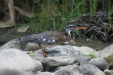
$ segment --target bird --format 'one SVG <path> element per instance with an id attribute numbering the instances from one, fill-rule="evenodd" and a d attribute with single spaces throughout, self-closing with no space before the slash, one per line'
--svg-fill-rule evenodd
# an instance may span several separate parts
<path id="1" fill-rule="evenodd" d="M 22 37 L 18 39 L 18 41 L 22 41 L 34 43 L 38 44 L 38 47 L 42 50 L 43 54 L 44 57 L 48 57 L 45 51 L 45 48 L 48 47 L 53 47 L 67 41 L 71 40 L 71 31 L 77 29 L 85 29 L 87 28 L 79 27 L 75 27 L 77 26 L 70 24 L 72 25 L 67 25 L 64 30 L 64 34 L 65 33 L 68 35 L 66 36 L 59 32 L 55 31 L 50 31 L 42 32 L 37 34 L 33 34 Z"/>

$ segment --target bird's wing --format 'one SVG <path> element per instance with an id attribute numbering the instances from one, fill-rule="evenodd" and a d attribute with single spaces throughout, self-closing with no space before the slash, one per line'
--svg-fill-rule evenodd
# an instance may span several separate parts
<path id="1" fill-rule="evenodd" d="M 57 42 L 57 38 L 56 40 L 54 37 L 42 36 L 40 37 L 42 38 L 38 38 L 35 40 L 31 42 L 33 42 L 39 44 L 49 45 L 54 44 Z"/>
<path id="2" fill-rule="evenodd" d="M 23 41 L 30 42 L 40 44 L 50 45 L 56 43 L 57 39 L 52 36 L 45 35 L 35 34 L 31 34 L 33 35 L 29 35 L 21 38 L 18 40 Z"/>

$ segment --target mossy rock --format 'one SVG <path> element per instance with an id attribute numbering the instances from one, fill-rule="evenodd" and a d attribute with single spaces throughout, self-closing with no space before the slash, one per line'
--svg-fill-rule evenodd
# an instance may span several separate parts
<path id="1" fill-rule="evenodd" d="M 113 55 L 111 55 L 106 58 L 105 59 L 107 62 L 109 66 L 109 68 L 113 69 Z"/>

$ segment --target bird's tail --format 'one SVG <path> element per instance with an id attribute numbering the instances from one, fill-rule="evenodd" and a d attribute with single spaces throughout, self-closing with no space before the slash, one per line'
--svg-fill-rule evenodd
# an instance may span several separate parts
<path id="1" fill-rule="evenodd" d="M 17 42 L 21 41 L 21 37 L 20 39 L 13 39 L 13 41 L 19 41 Z"/>
<path id="2" fill-rule="evenodd" d="M 21 41 L 30 42 L 28 41 L 32 40 L 32 35 L 29 35 L 22 37 L 18 39 L 15 40 L 17 41 Z"/>

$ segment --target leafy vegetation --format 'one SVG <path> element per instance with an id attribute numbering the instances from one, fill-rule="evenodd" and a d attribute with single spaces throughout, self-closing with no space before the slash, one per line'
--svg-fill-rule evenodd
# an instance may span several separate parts
<path id="1" fill-rule="evenodd" d="M 92 52 L 88 55 L 85 56 L 88 57 L 90 59 L 97 58 L 97 56 L 96 56 L 94 51 Z"/>
<path id="2" fill-rule="evenodd" d="M 20 1 L 22 3 L 26 4 L 26 5 L 30 12 L 35 13 L 35 14 L 37 18 L 33 18 L 29 20 L 32 21 L 37 20 L 37 22 L 35 22 L 29 25 L 30 26 L 30 30 L 29 28 L 28 32 L 41 31 L 54 30 L 61 31 L 64 26 L 70 21 L 73 21 L 74 19 L 87 13 L 91 13 L 89 14 L 94 15 L 96 11 L 108 11 L 110 13 L 112 11 L 111 0 L 104 0 L 100 1 L 96 0 L 88 0 L 90 1 L 84 0 L 68 0 L 70 1 L 65 0 L 59 1 L 61 0 L 45 0 L 39 1 L 41 0 L 35 0 L 36 2 L 29 3 L 32 1 L 27 0 L 23 1 L 21 0 L 17 0 Z M 99 7 L 102 9 L 98 10 L 98 8 Z M 103 4 L 100 6 L 98 5 Z M 110 16 L 109 17 L 110 19 Z"/>
<path id="3" fill-rule="evenodd" d="M 35 52 L 31 51 L 28 53 L 30 56 L 34 55 Z"/>
<path id="4" fill-rule="evenodd" d="M 107 12 L 109 14 L 112 12 L 113 8 L 113 4 L 112 0 L 16 0 L 15 2 L 14 0 L 14 5 L 21 8 L 29 13 L 30 16 L 33 16 L 31 17 L 26 17 L 25 15 L 19 14 L 19 12 L 15 10 L 16 24 L 17 28 L 16 28 L 12 31 L 9 32 L 4 35 L 0 36 L 1 37 L 2 37 L 13 32 L 19 28 L 26 26 L 29 26 L 29 29 L 27 31 L 28 33 L 32 33 L 45 31 L 52 30 L 58 31 L 62 31 L 64 26 L 66 25 L 74 22 L 75 26 L 76 25 L 80 22 L 77 23 L 77 20 L 74 19 L 79 19 L 80 17 L 85 15 L 86 14 L 90 14 L 90 18 L 88 18 L 88 20 L 93 20 L 91 19 L 95 17 L 95 13 L 98 11 Z M 112 22 L 111 18 L 112 14 L 111 15 L 108 15 L 109 20 L 108 22 L 109 24 L 107 25 L 112 25 L 111 22 Z M 111 26 L 106 30 L 106 34 L 108 34 L 110 30 L 110 27 L 113 27 Z M 82 22 L 84 23 L 82 23 L 84 27 L 87 27 L 85 21 Z M 85 35 L 81 33 L 80 33 L 80 35 Z M 85 18 L 86 20 L 87 18 L 87 17 Z M 86 35 L 85 37 L 87 38 Z M 78 32 L 77 34 L 79 34 Z"/>

